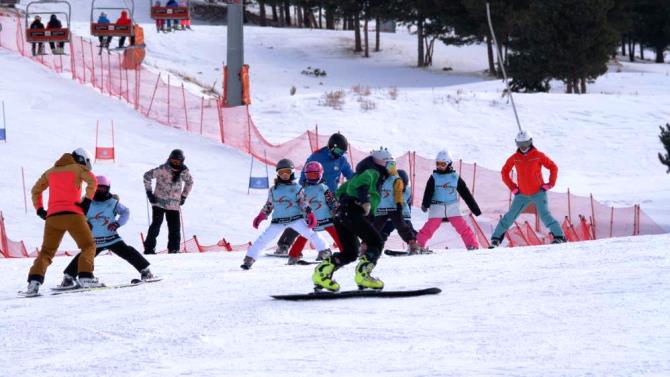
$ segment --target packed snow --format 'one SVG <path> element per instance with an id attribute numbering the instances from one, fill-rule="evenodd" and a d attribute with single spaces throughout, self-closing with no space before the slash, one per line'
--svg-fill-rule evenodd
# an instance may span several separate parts
<path id="1" fill-rule="evenodd" d="M 666 248 L 668 234 L 527 248 L 466 251 L 457 247 L 436 254 L 409 258 L 382 257 L 373 274 L 385 281 L 387 290 L 441 287 L 441 295 L 399 299 L 364 299 L 298 303 L 273 301 L 269 295 L 311 291 L 311 266 L 287 266 L 279 258 L 261 258 L 249 272 L 240 270 L 241 252 L 150 256 L 152 272 L 166 279 L 158 283 L 123 289 L 49 297 L 49 288 L 58 284 L 69 257 L 55 258 L 42 289 L 45 296 L 34 299 L 18 298 L 32 259 L 0 259 L 0 305 L 1 375 L 98 376 L 142 375 L 147 376 L 295 375 L 358 376 L 543 375 L 661 376 L 670 374 L 669 259 Z M 247 27 L 245 53 L 252 70 L 253 117 L 262 131 L 272 142 L 283 142 L 318 124 L 322 134 L 340 130 L 361 150 L 383 144 L 398 154 L 410 149 L 428 157 L 446 146 L 458 157 L 497 170 L 512 151 L 516 127 L 510 105 L 500 95 L 502 84 L 484 77 L 486 57 L 483 46 L 436 47 L 435 69 L 413 69 L 415 39 L 405 32 L 382 36 L 382 52 L 367 60 L 351 54 L 352 32 Z M 265 192 L 246 193 L 250 157 L 226 146 L 149 121 L 123 103 L 53 73 L 6 50 L 0 49 L 0 100 L 5 101 L 8 141 L 0 144 L 0 203 L 9 236 L 34 248 L 40 244 L 43 224 L 29 204 L 25 213 L 20 170 L 25 171 L 27 189 L 62 154 L 82 145 L 93 150 L 96 121 L 116 123 L 117 163 L 96 163 L 94 171 L 112 179 L 112 189 L 131 210 L 131 221 L 119 231 L 126 241 L 141 250 L 138 234 L 149 226 L 141 174 L 164 161 L 172 148 L 182 148 L 196 184 L 182 211 L 187 235 L 197 234 L 202 243 L 211 244 L 223 237 L 236 244 L 252 240 L 259 233 L 250 226 L 265 197 Z M 557 190 L 588 194 L 613 205 L 639 204 L 659 225 L 670 228 L 669 180 L 655 154 L 662 151 L 657 128 L 670 120 L 670 65 L 620 63 L 589 87 L 590 95 L 562 95 L 560 84 L 549 94 L 515 96 L 522 123 L 535 134 L 536 144 L 557 162 L 560 168 Z M 177 71 L 206 83 L 221 82 L 221 66 L 225 58 L 225 27 L 198 25 L 193 32 L 157 35 L 147 23 L 148 63 L 156 69 Z M 107 284 L 125 283 L 138 274 L 127 263 L 112 255 L 96 259 L 96 274 Z M 345 89 L 346 100 L 342 111 L 319 105 L 324 92 Z M 363 112 L 352 89 L 356 85 L 369 86 L 377 109 Z M 355 289 L 352 265 L 334 274 L 344 289 Z M 75 29 L 86 31 L 87 14 L 76 1 Z M 326 78 L 314 78 L 299 73 L 309 66 L 327 70 Z M 167 233 L 164 226 L 157 245 L 165 246 Z M 399 94 L 395 100 L 388 93 L 394 86 Z M 67 237 L 63 249 L 75 249 Z"/>

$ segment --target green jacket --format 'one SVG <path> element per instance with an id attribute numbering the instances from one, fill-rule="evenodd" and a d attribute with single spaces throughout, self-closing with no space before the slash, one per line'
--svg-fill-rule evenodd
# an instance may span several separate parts
<path id="1" fill-rule="evenodd" d="M 347 181 L 336 190 L 336 195 L 339 200 L 344 195 L 353 198 L 361 203 L 370 202 L 371 206 L 371 213 L 375 213 L 376 210 L 381 200 L 381 196 L 378 190 L 378 182 L 381 175 L 376 169 L 368 169 L 359 174 L 355 174 L 351 179 Z"/>

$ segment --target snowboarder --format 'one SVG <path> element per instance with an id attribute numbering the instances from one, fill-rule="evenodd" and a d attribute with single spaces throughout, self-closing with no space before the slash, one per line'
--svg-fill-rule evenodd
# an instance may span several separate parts
<path id="1" fill-rule="evenodd" d="M 340 204 L 334 222 L 342 247 L 341 251 L 334 254 L 320 263 L 313 272 L 312 279 L 316 290 L 325 289 L 332 291 L 339 291 L 340 285 L 332 278 L 335 271 L 343 266 L 356 260 L 360 245 L 359 238 L 368 246 L 364 255 L 360 257 L 355 270 L 355 281 L 359 288 L 383 289 L 384 284 L 380 279 L 370 276 L 382 251 L 383 243 L 381 236 L 368 217 L 371 213 L 375 213 L 381 198 L 381 186 L 388 176 L 396 173 L 396 167 L 394 159 L 388 150 L 383 148 L 374 151 L 357 165 L 356 174 L 348 181 L 338 188 L 336 194 Z"/>
<path id="2" fill-rule="evenodd" d="M 74 152 L 63 154 L 52 167 L 42 174 L 31 190 L 32 202 L 38 216 L 45 221 L 44 236 L 40 251 L 31 268 L 28 277 L 28 288 L 24 293 L 29 296 L 37 295 L 40 287 L 44 281 L 45 274 L 61 242 L 64 233 L 68 232 L 72 237 L 81 251 L 77 269 L 79 282 L 82 287 L 94 287 L 102 285 L 94 275 L 95 241 L 85 217 L 96 189 L 96 179 L 91 170 L 91 154 L 83 148 L 77 148 Z M 49 192 L 48 210 L 44 209 L 42 194 L 47 188 Z M 81 185 L 83 181 L 86 185 L 85 197 L 81 200 Z"/>
<path id="3" fill-rule="evenodd" d="M 51 14 L 50 19 L 46 27 L 48 29 L 62 29 L 62 24 L 55 14 Z M 49 42 L 50 47 L 52 54 L 63 55 L 64 53 L 64 42 L 58 42 L 57 48 L 55 42 Z"/>
<path id="4" fill-rule="evenodd" d="M 352 169 L 345 155 L 348 149 L 348 141 L 344 136 L 338 132 L 329 137 L 328 144 L 310 155 L 306 160 L 305 165 L 311 161 L 315 161 L 320 163 L 323 169 L 323 181 L 328 187 L 331 192 L 336 192 L 341 176 L 347 179 L 351 178 L 353 174 Z M 298 235 L 293 229 L 287 228 L 279 239 L 275 253 L 278 255 L 286 255 L 293 242 L 294 242 Z M 302 185 L 305 181 L 304 170 L 301 174 L 299 182 Z"/>
<path id="5" fill-rule="evenodd" d="M 303 187 L 307 203 L 316 215 L 317 225 L 314 229 L 316 231 L 325 231 L 329 233 L 339 248 L 341 249 L 341 245 L 335 228 L 333 224 L 333 215 L 336 211 L 337 201 L 333 192 L 322 182 L 323 172 L 323 168 L 319 162 L 315 161 L 310 161 L 304 167 L 302 171 L 305 177 Z M 293 265 L 300 262 L 302 255 L 302 251 L 307 241 L 305 237 L 299 236 L 290 248 L 288 264 Z M 318 253 L 316 260 L 320 261 L 326 258 L 330 257 L 330 248 Z"/>
<path id="6" fill-rule="evenodd" d="M 132 20 L 128 17 L 128 13 L 126 10 L 122 10 L 119 18 L 117 19 L 115 24 L 119 26 L 131 26 L 132 24 Z M 118 48 L 120 49 L 124 48 L 126 36 L 121 36 L 120 38 L 119 36 Z M 131 42 L 131 45 L 135 44 Z"/>
<path id="7" fill-rule="evenodd" d="M 492 234 L 491 243 L 492 248 L 500 245 L 507 230 L 526 207 L 533 203 L 541 220 L 550 231 L 553 237 L 552 243 L 562 243 L 567 241 L 559 223 L 551 214 L 548 207 L 547 193 L 556 183 L 558 171 L 558 167 L 551 159 L 534 147 L 532 136 L 528 131 L 523 130 L 518 133 L 515 139 L 517 151 L 508 158 L 501 171 L 503 181 L 508 187 L 514 196 L 510 209 L 501 219 Z M 542 174 L 542 166 L 550 171 L 549 183 L 545 183 Z M 517 184 L 509 177 L 513 167 L 516 171 L 517 177 Z"/>
<path id="8" fill-rule="evenodd" d="M 313 229 L 318 225 L 317 216 L 307 202 L 304 189 L 295 181 L 294 168 L 293 162 L 288 159 L 283 159 L 278 162 L 276 169 L 277 176 L 274 185 L 269 189 L 267 201 L 253 221 L 253 226 L 256 230 L 262 221 L 272 214 L 271 224 L 253 243 L 248 250 L 240 268 L 247 270 L 250 269 L 261 251 L 274 240 L 277 235 L 285 229 L 290 227 L 309 240 L 317 249 L 320 255 L 325 255 L 330 253 L 323 239 Z"/>
<path id="9" fill-rule="evenodd" d="M 479 248 L 479 244 L 472 230 L 465 220 L 460 211 L 459 196 L 463 199 L 470 210 L 475 216 L 479 216 L 481 211 L 465 182 L 453 168 L 453 160 L 451 154 L 445 150 L 441 150 L 435 160 L 436 168 L 427 181 L 421 206 L 422 212 L 429 212 L 429 218 L 417 235 L 417 241 L 422 248 L 426 248 L 427 243 L 440 226 L 444 218 L 453 226 L 460 236 L 468 250 L 474 250 Z"/>
<path id="10" fill-rule="evenodd" d="M 31 43 L 31 48 L 32 56 L 40 55 L 44 55 L 44 44 L 41 42 L 37 43 Z M 34 18 L 34 19 L 29 28 L 32 29 L 45 29 L 44 25 L 41 21 L 41 16 L 37 15 Z"/>
<path id="11" fill-rule="evenodd" d="M 193 186 L 193 179 L 188 168 L 184 165 L 185 157 L 183 151 L 175 148 L 170 154 L 166 163 L 146 172 L 143 177 L 147 197 L 152 206 L 152 222 L 148 230 L 144 245 L 144 254 L 155 254 L 156 238 L 159 234 L 164 217 L 166 218 L 168 227 L 168 253 L 179 253 L 181 237 L 180 232 L 180 208 L 185 202 Z M 152 190 L 152 179 L 156 180 L 155 190 Z"/>
<path id="12" fill-rule="evenodd" d="M 112 195 L 110 191 L 111 183 L 106 176 L 97 176 L 97 187 L 90 206 L 86 214 L 87 220 L 92 227 L 92 231 L 96 244 L 95 256 L 108 249 L 134 266 L 140 274 L 141 280 L 152 279 L 153 275 L 149 268 L 150 263 L 134 248 L 126 244 L 117 232 L 118 228 L 126 224 L 130 215 L 129 209 L 121 204 L 117 195 Z M 63 280 L 59 287 L 64 288 L 79 288 L 79 284 L 76 279 L 77 267 L 80 255 L 76 255 L 65 269 Z"/>

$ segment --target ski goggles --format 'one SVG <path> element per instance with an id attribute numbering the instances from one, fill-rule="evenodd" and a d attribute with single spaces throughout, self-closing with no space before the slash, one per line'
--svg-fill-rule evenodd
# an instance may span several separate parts
<path id="1" fill-rule="evenodd" d="M 292 170 L 291 168 L 281 168 L 283 169 L 279 169 L 275 172 L 277 172 L 277 175 L 291 175 L 293 171 Z"/>
<path id="2" fill-rule="evenodd" d="M 450 164 L 444 161 L 436 161 L 436 166 L 441 167 L 446 167 Z"/>
<path id="3" fill-rule="evenodd" d="M 321 178 L 321 174 L 318 172 L 308 172 L 304 174 L 306 175 L 305 176 L 308 180 L 313 181 L 319 180 Z"/>
<path id="4" fill-rule="evenodd" d="M 387 172 L 389 172 L 391 174 L 396 174 L 397 170 L 396 162 L 392 160 L 388 161 L 387 161 L 385 165 Z"/>
<path id="5" fill-rule="evenodd" d="M 346 151 L 343 149 L 339 147 L 333 147 L 335 148 L 331 148 L 330 151 L 332 154 L 338 157 L 339 157 L 345 154 Z"/>
<path id="6" fill-rule="evenodd" d="M 169 163 L 174 166 L 180 166 L 182 165 L 182 161 L 179 159 L 169 159 Z"/>

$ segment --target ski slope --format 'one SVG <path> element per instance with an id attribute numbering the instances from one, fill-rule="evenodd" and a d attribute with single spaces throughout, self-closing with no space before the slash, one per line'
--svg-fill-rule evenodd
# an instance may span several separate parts
<path id="1" fill-rule="evenodd" d="M 441 287 L 441 295 L 402 299 L 374 299 L 302 303 L 274 302 L 268 295 L 310 291 L 311 266 L 286 266 L 278 258 L 261 258 L 249 272 L 240 270 L 241 252 L 150 256 L 151 270 L 165 281 L 133 288 L 29 299 L 16 298 L 32 262 L 28 259 L 0 260 L 0 371 L 0 375 L 99 376 L 277 376 L 392 376 L 533 375 L 662 376 L 670 374 L 669 268 L 668 234 L 549 246 L 470 252 L 457 248 L 415 258 L 382 258 L 373 274 L 385 280 L 387 289 Z M 481 47 L 451 48 L 436 47 L 436 70 L 413 69 L 413 38 L 406 34 L 384 37 L 384 55 L 368 60 L 350 56 L 351 33 L 252 28 L 247 28 L 247 57 L 252 66 L 253 114 L 258 125 L 273 143 L 287 140 L 318 123 L 322 133 L 340 130 L 357 146 L 372 148 L 384 142 L 393 152 L 413 149 L 427 157 L 447 146 L 457 156 L 495 169 L 512 151 L 515 126 L 510 107 L 500 97 L 501 84 L 478 75 L 486 58 Z M 265 192 L 245 193 L 250 159 L 234 149 L 148 121 L 123 103 L 56 74 L 0 48 L 0 96 L 7 108 L 8 143 L 0 143 L 0 202 L 10 238 L 39 246 L 43 223 L 30 207 L 24 214 L 20 169 L 25 168 L 27 189 L 62 154 L 82 145 L 93 150 L 96 122 L 116 121 L 117 163 L 96 163 L 95 172 L 112 178 L 112 189 L 131 210 L 131 221 L 119 231 L 127 242 L 140 248 L 138 234 L 147 228 L 142 172 L 163 162 L 172 148 L 182 148 L 196 184 L 183 210 L 187 235 L 196 234 L 205 245 L 223 238 L 243 243 L 259 234 L 250 226 L 265 197 Z M 667 65 L 625 64 L 621 73 L 614 69 L 591 87 L 592 95 L 576 96 L 555 93 L 517 96 L 521 119 L 536 136 L 536 143 L 561 166 L 557 190 L 592 193 L 611 204 L 629 205 L 639 201 L 660 225 L 670 226 L 668 179 L 655 154 L 663 149 L 657 139 L 658 126 L 670 119 Z M 225 48 L 225 29 L 201 26 L 195 32 L 155 36 L 147 26 L 148 62 L 154 66 L 203 77 L 203 83 L 219 79 Z M 102 256 L 96 260 L 96 274 L 107 284 L 127 283 L 137 273 L 118 257 Z M 377 109 L 363 113 L 350 90 L 355 84 L 371 85 Z M 342 111 L 318 105 L 324 91 L 347 89 L 347 100 Z M 56 258 L 47 275 L 43 293 L 58 283 L 69 258 Z M 308 66 L 325 68 L 329 75 L 322 85 L 299 72 Z M 345 267 L 334 275 L 345 289 L 354 289 L 353 266 Z M 391 86 L 399 87 L 395 101 L 386 94 Z M 329 47 L 315 42 L 323 36 L 332 42 Z M 157 245 L 167 243 L 165 226 Z M 294 97 L 289 94 L 291 84 L 299 89 Z M 455 71 L 438 70 L 448 63 Z M 68 237 L 63 248 L 74 249 Z"/>

